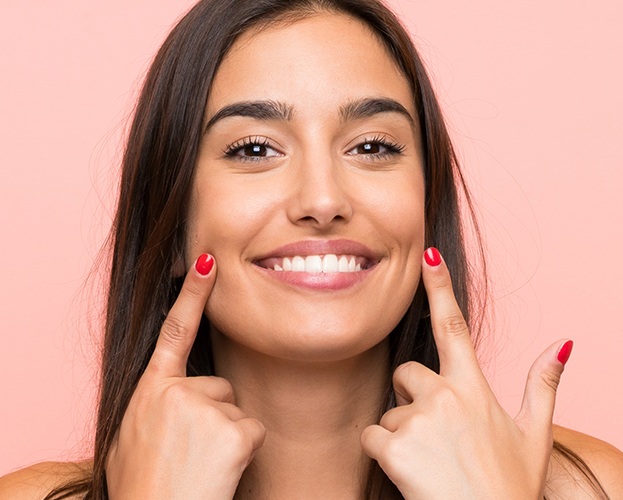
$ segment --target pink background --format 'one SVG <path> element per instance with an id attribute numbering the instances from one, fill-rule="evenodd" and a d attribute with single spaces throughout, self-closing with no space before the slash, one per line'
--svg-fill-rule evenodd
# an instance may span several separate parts
<path id="1" fill-rule="evenodd" d="M 571 337 L 577 344 L 559 389 L 556 422 L 592 434 L 623 448 L 622 335 L 623 237 L 621 233 L 623 209 L 623 97 L 623 46 L 620 27 L 623 4 L 615 0 L 602 0 L 596 8 L 581 0 L 502 2 L 495 0 L 395 0 L 391 2 L 414 35 L 433 75 L 482 217 L 492 271 L 495 320 L 482 355 L 493 386 L 502 404 L 513 413 L 518 408 L 526 372 L 536 354 L 558 338 Z M 172 23 L 193 3 L 189 1 L 144 0 L 95 2 L 68 0 L 47 2 L 3 2 L 0 20 L 0 233 L 2 240 L 0 307 L 0 474 L 38 460 L 72 458 L 88 452 L 87 434 L 92 421 L 93 374 L 98 362 L 87 320 L 98 323 L 97 276 L 85 287 L 85 280 L 109 225 L 121 138 L 143 71 Z"/>

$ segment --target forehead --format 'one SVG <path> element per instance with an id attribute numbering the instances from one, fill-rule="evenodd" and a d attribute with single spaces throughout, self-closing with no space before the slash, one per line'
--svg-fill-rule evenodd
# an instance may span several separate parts
<path id="1" fill-rule="evenodd" d="M 224 105 L 243 100 L 274 100 L 291 104 L 295 109 L 299 107 L 318 110 L 339 107 L 346 101 L 370 97 L 387 97 L 397 100 L 411 112 L 415 114 L 410 85 L 383 44 L 370 28 L 358 20 L 342 14 L 318 13 L 293 22 L 283 22 L 245 32 L 234 44 L 224 59 L 215 77 L 208 102 L 207 117 Z"/>

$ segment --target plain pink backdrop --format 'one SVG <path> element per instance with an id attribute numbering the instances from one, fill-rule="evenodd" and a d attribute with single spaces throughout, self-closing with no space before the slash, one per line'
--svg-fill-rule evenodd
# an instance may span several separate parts
<path id="1" fill-rule="evenodd" d="M 482 218 L 492 273 L 495 319 L 482 355 L 492 384 L 502 404 L 512 413 L 518 409 L 527 369 L 538 353 L 557 338 L 572 337 L 577 344 L 560 386 L 556 414 L 557 423 L 592 434 L 623 448 L 622 356 L 623 217 L 623 45 L 620 26 L 623 3 L 613 0 L 591 4 L 583 0 L 503 2 L 496 0 L 393 0 L 391 4 L 406 22 L 431 70 Z M 0 233 L 2 238 L 0 308 L 2 324 L 0 351 L 0 474 L 39 460 L 74 458 L 90 451 L 85 437 L 93 419 L 92 398 L 97 357 L 85 318 L 97 321 L 97 289 L 82 287 L 109 225 L 121 140 L 143 72 L 172 23 L 191 5 L 190 1 L 145 0 L 94 2 L 69 0 L 49 1 L 4 2 L 0 19 Z"/>

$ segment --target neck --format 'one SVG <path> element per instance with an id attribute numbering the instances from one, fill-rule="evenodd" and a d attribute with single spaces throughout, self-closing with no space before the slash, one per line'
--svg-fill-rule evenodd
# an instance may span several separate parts
<path id="1" fill-rule="evenodd" d="M 368 351 L 350 359 L 324 363 L 311 363 L 279 359 L 250 351 L 215 333 L 213 339 L 217 374 L 229 380 L 234 388 L 237 404 L 248 416 L 256 418 L 263 423 L 267 430 L 266 441 L 243 476 L 238 491 L 238 498 L 300 498 L 362 498 L 367 473 L 370 462 L 361 449 L 360 434 L 365 427 L 378 421 L 388 381 L 389 361 L 387 342 L 382 343 Z"/>

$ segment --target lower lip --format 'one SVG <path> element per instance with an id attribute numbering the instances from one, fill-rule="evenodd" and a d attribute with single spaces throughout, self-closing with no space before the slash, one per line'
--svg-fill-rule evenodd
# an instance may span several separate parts
<path id="1" fill-rule="evenodd" d="M 271 278 L 293 286 L 310 289 L 331 291 L 347 289 L 360 283 L 367 278 L 376 266 L 360 271 L 351 272 L 319 273 L 294 272 L 290 271 L 276 271 L 258 266 L 254 266 L 259 270 Z"/>

